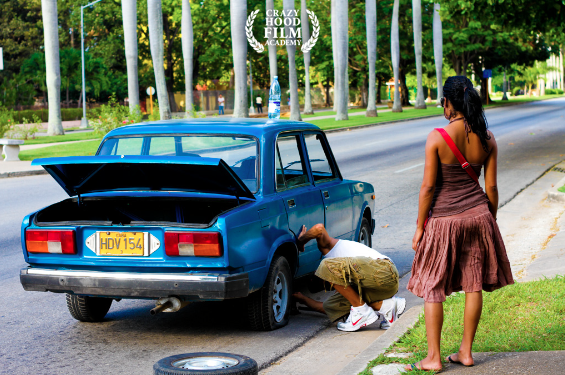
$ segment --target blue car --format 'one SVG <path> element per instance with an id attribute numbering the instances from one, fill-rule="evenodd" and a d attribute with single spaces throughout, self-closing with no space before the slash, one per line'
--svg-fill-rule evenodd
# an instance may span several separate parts
<path id="1" fill-rule="evenodd" d="M 296 236 L 303 225 L 310 227 L 317 223 L 324 223 L 329 233 L 336 238 L 360 241 L 370 247 L 373 230 L 374 190 L 371 184 L 343 179 L 324 133 L 316 126 L 300 122 L 252 119 L 190 119 L 125 126 L 109 132 L 103 139 L 95 156 L 36 159 L 31 165 L 41 165 L 71 197 L 26 216 L 21 227 L 23 254 L 29 266 L 21 270 L 20 279 L 25 290 L 67 294 L 67 306 L 73 317 L 81 321 L 102 321 L 114 299 L 152 299 L 157 301 L 152 313 L 177 311 L 189 302 L 246 298 L 250 327 L 256 330 L 272 330 L 288 324 L 292 286 L 316 270 L 322 258 L 314 240 L 300 253 L 296 245 Z"/>

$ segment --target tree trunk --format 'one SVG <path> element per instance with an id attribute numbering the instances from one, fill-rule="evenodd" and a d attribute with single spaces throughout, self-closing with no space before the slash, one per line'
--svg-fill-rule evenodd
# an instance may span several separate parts
<path id="1" fill-rule="evenodd" d="M 139 94 L 138 69 L 137 19 L 137 15 L 136 0 L 122 0 L 122 9 L 124 36 L 125 53 L 127 68 L 128 90 L 129 106 L 130 112 L 134 111 L 140 103 Z"/>
<path id="2" fill-rule="evenodd" d="M 166 67 L 165 71 L 167 91 L 168 96 L 169 100 L 170 109 L 172 113 L 178 112 L 176 101 L 174 95 L 174 66 L 173 51 L 172 47 L 175 36 L 171 29 L 168 15 L 164 13 L 163 18 L 163 26 L 165 35 L 165 39 L 167 42 L 167 47 L 165 55 Z"/>
<path id="3" fill-rule="evenodd" d="M 247 41 L 245 27 L 247 16 L 247 1 L 243 0 L 230 0 L 230 14 L 233 62 L 235 77 L 235 96 L 233 117 L 237 117 L 242 118 L 249 117 L 249 106 L 247 91 Z"/>
<path id="4" fill-rule="evenodd" d="M 59 51 L 59 43 L 57 9 L 57 0 L 42 0 L 42 14 L 44 29 L 44 37 L 46 68 L 46 78 L 48 101 L 49 108 L 48 135 L 64 135 L 61 117 L 60 87 L 61 85 L 60 64 Z"/>
<path id="5" fill-rule="evenodd" d="M 443 82 L 442 78 L 443 60 L 443 45 L 442 28 L 442 24 L 439 12 L 440 10 L 440 4 L 434 4 L 433 25 L 433 39 L 434 55 L 436 71 L 437 85 L 437 105 L 440 105 L 440 101 L 443 96 Z"/>
<path id="6" fill-rule="evenodd" d="M 327 78 L 326 81 L 325 89 L 326 95 L 325 107 L 330 107 L 332 104 L 330 98 L 330 85 L 329 78 Z M 335 95 L 335 89 L 334 91 L 334 97 Z"/>
<path id="7" fill-rule="evenodd" d="M 377 104 L 381 104 L 382 102 L 381 93 L 382 85 L 382 81 L 383 81 L 381 77 L 379 77 L 377 81 L 378 83 L 377 82 L 376 98 L 376 102 Z"/>
<path id="8" fill-rule="evenodd" d="M 184 63 L 185 79 L 185 111 L 189 118 L 194 106 L 192 89 L 193 73 L 193 27 L 191 15 L 190 0 L 182 0 L 182 16 L 181 23 L 182 45 L 182 50 Z"/>
<path id="9" fill-rule="evenodd" d="M 487 96 L 488 98 L 488 104 L 491 104 L 492 102 L 488 92 L 488 78 L 481 78 L 481 88 L 480 93 L 481 99 L 483 104 L 487 104 Z"/>
<path id="10" fill-rule="evenodd" d="M 507 81 L 506 72 L 506 68 L 504 68 L 503 85 L 503 95 L 502 100 L 508 100 L 507 93 L 506 95 L 507 89 Z"/>
<path id="11" fill-rule="evenodd" d="M 401 91 L 401 100 L 402 106 L 411 106 L 410 102 L 409 101 L 409 96 L 410 94 L 407 86 L 406 81 L 405 67 L 400 67 L 399 72 L 399 76 Z"/>
<path id="12" fill-rule="evenodd" d="M 299 104 L 298 91 L 298 84 L 296 66 L 296 61 L 295 57 L 296 53 L 296 46 L 292 44 L 297 40 L 290 37 L 295 31 L 298 32 L 293 26 L 285 26 L 285 33 L 287 37 L 286 41 L 291 43 L 286 45 L 289 63 L 289 82 L 291 98 L 290 99 L 291 106 L 290 111 L 290 121 L 302 121 Z M 286 13 L 293 13 L 295 8 L 294 5 L 294 0 L 283 0 L 283 7 Z"/>
<path id="13" fill-rule="evenodd" d="M 164 68 L 163 23 L 161 0 L 147 0 L 148 10 L 148 23 L 150 46 L 153 64 L 160 116 L 161 120 L 167 120 L 171 119 L 171 114 Z"/>
<path id="14" fill-rule="evenodd" d="M 268 53 L 269 57 L 270 79 L 270 84 L 274 83 L 274 78 L 278 76 L 277 61 L 277 51 L 276 40 L 274 37 L 274 33 L 271 33 L 268 39 Z M 269 10 L 274 10 L 274 0 L 266 0 L 266 9 L 269 14 Z M 271 17 L 273 21 L 277 18 Z M 273 23 L 273 28 L 275 27 Z M 304 41 L 304 35 L 303 38 Z"/>
<path id="15" fill-rule="evenodd" d="M 82 90 L 80 90 L 80 92 L 78 102 L 77 108 L 81 108 L 82 98 Z"/>
<path id="16" fill-rule="evenodd" d="M 413 16 L 413 23 L 414 41 L 415 55 L 417 75 L 417 92 L 415 105 L 415 109 L 426 109 L 426 107 L 423 89 L 422 80 L 422 23 L 421 4 L 421 0 L 412 0 Z"/>
<path id="17" fill-rule="evenodd" d="M 311 57 L 310 52 L 304 53 L 305 75 L 305 95 L 304 114 L 313 114 L 311 95 L 310 74 L 309 70 Z M 303 43 L 307 42 L 310 38 L 310 25 L 309 18 L 307 13 L 306 0 L 301 0 L 301 16 L 302 38 Z"/>
<path id="18" fill-rule="evenodd" d="M 402 112 L 402 107 L 400 99 L 399 80 L 399 65 L 400 61 L 399 40 L 399 0 L 394 0 L 392 21 L 391 26 L 391 56 L 393 68 L 394 82 L 395 91 L 394 92 L 394 102 L 392 112 Z"/>
<path id="19" fill-rule="evenodd" d="M 336 120 L 348 120 L 348 103 L 349 95 L 348 72 L 348 0 L 332 0 L 332 26 L 335 26 L 335 47 L 333 55 L 336 74 L 334 78 L 335 85 L 334 88 L 334 97 L 337 93 L 338 96 L 334 98 L 336 113 Z"/>
<path id="20" fill-rule="evenodd" d="M 376 0 L 366 0 L 366 25 L 367 47 L 369 70 L 368 99 L 366 113 L 366 117 L 374 117 L 378 116 L 376 106 L 376 98 L 375 85 L 376 87 L 375 78 L 376 80 L 375 66 L 377 54 L 377 11 Z"/>

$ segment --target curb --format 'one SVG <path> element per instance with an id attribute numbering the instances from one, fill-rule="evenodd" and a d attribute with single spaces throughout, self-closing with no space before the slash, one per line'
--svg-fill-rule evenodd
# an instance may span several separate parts
<path id="1" fill-rule="evenodd" d="M 48 174 L 45 170 L 32 170 L 28 171 L 22 171 L 10 172 L 0 173 L 0 179 L 4 178 L 21 177 L 40 175 Z"/>
<path id="2" fill-rule="evenodd" d="M 423 310 L 422 304 L 411 308 L 400 317 L 394 325 L 371 344 L 353 360 L 338 372 L 337 375 L 351 375 L 358 374 L 366 369 L 367 365 L 373 360 L 383 353 L 409 330 L 414 326 Z"/>
<path id="3" fill-rule="evenodd" d="M 559 181 L 557 185 L 548 190 L 547 195 L 547 197 L 548 201 L 561 202 L 565 203 L 565 193 L 558 191 L 558 187 L 559 188 L 565 185 L 565 178 L 564 178 Z"/>

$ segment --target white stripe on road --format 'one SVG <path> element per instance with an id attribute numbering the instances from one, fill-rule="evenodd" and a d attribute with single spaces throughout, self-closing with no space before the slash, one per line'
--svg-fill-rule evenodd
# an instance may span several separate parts
<path id="1" fill-rule="evenodd" d="M 425 164 L 423 163 L 419 163 L 419 164 L 399 170 L 398 170 L 393 173 L 400 173 L 411 169 L 416 168 L 420 166 L 422 166 Z"/>

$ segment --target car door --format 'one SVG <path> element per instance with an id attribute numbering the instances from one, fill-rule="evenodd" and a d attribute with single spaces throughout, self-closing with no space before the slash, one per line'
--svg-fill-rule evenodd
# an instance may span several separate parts
<path id="1" fill-rule="evenodd" d="M 353 210 L 353 202 L 349 184 L 344 183 L 340 175 L 326 139 L 324 135 L 320 132 L 305 132 L 303 136 L 315 186 L 319 189 L 324 203 L 325 215 L 325 226 L 331 237 L 352 240 L 354 235 Z"/>
<path id="2" fill-rule="evenodd" d="M 283 133 L 278 136 L 275 149 L 276 177 L 277 194 L 283 202 L 288 217 L 289 229 L 296 235 L 300 234 L 300 230 L 303 225 L 309 228 L 318 223 L 324 223 L 323 201 L 319 189 L 313 185 L 308 174 L 301 134 L 297 133 Z M 310 241 L 305 247 L 305 251 L 299 254 L 299 263 L 298 276 L 314 271 L 318 265 L 321 258 L 321 254 L 317 247 L 316 241 Z"/>

